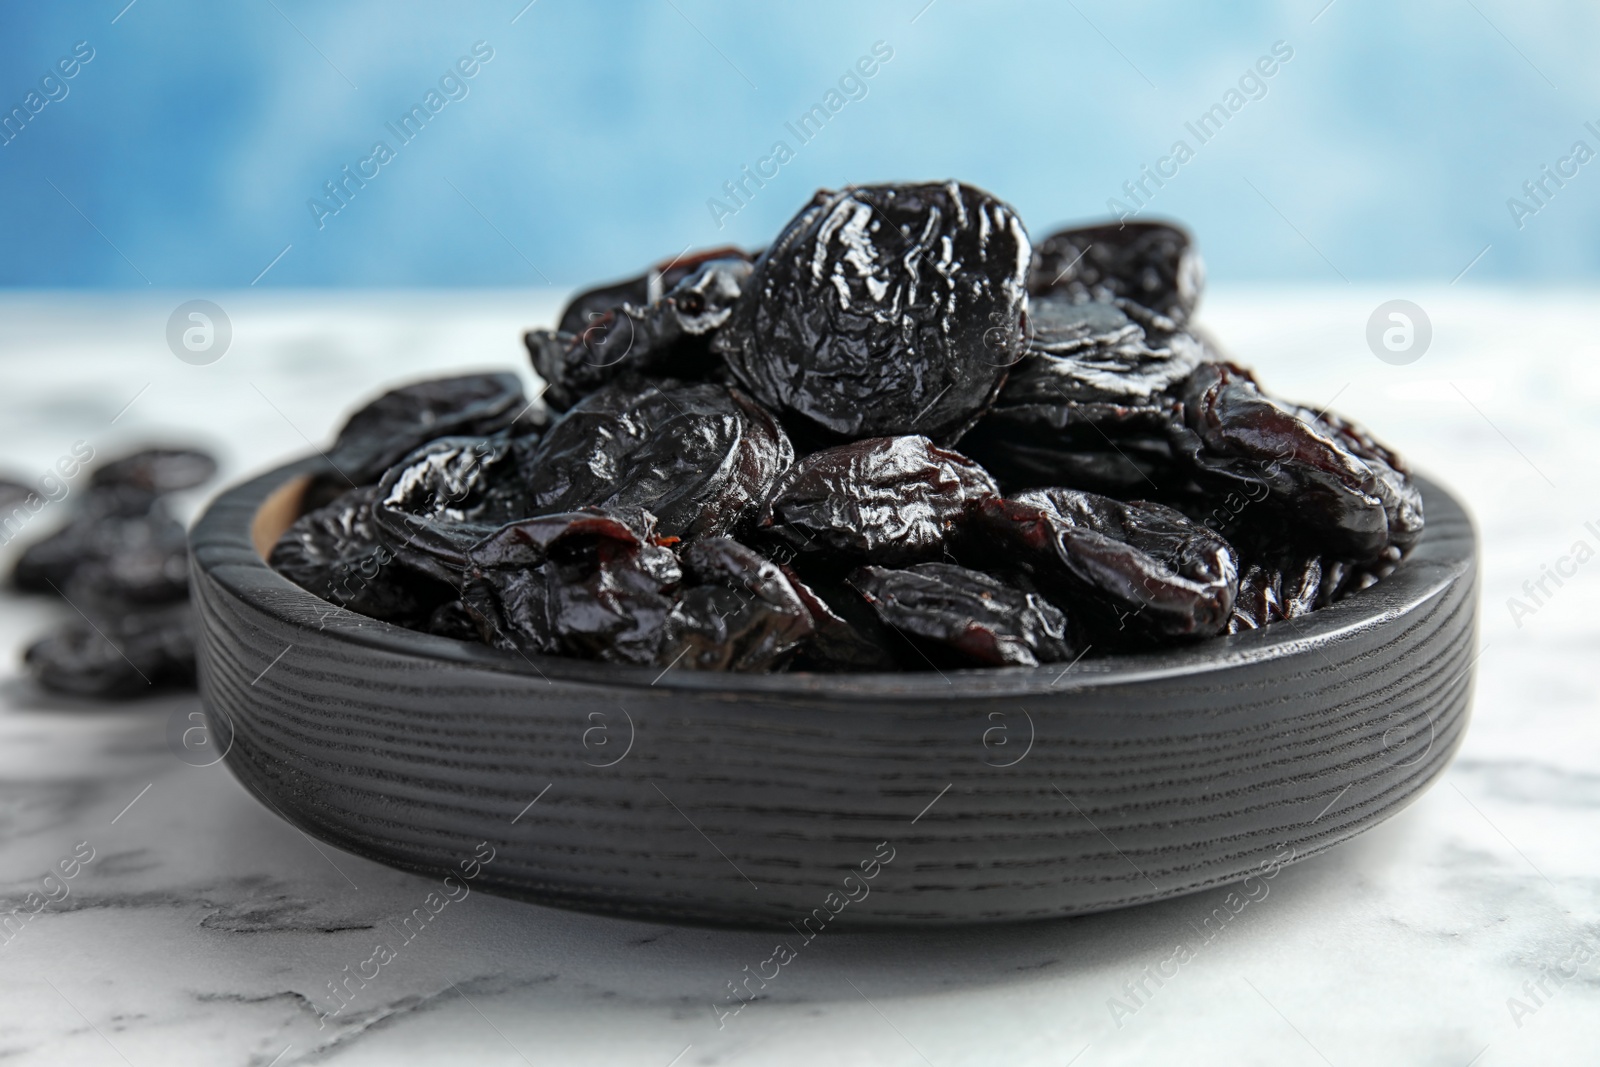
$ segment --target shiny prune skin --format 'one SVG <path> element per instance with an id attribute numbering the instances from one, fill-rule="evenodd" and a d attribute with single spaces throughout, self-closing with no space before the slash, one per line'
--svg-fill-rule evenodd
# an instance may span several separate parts
<path id="1" fill-rule="evenodd" d="M 843 576 L 836 582 L 807 581 L 791 564 L 783 563 L 780 568 L 811 617 L 813 628 L 812 636 L 797 651 L 793 664 L 794 669 L 826 673 L 898 670 L 901 665 L 895 651 L 897 645 L 905 641 L 887 629 L 857 592 L 844 584 Z"/>
<path id="2" fill-rule="evenodd" d="M 534 515 L 590 506 L 612 509 L 644 508 L 655 515 L 661 535 L 688 539 L 729 533 L 749 518 L 793 460 L 793 446 L 774 418 L 739 390 L 712 383 L 685 386 L 672 381 L 650 382 L 628 376 L 583 399 L 545 436 L 530 461 L 528 486 Z"/>
<path id="3" fill-rule="evenodd" d="M 597 313 L 580 332 L 532 330 L 523 337 L 535 371 L 546 382 L 545 401 L 555 410 L 565 410 L 606 383 L 628 373 L 650 373 L 700 381 L 714 377 L 722 362 L 709 351 L 714 332 L 725 323 L 749 278 L 752 266 L 745 258 L 707 261 L 658 299 L 644 306 L 628 303 Z"/>
<path id="4" fill-rule="evenodd" d="M 799 461 L 776 485 L 755 526 L 759 534 L 782 542 L 798 552 L 833 552 L 876 563 L 893 564 L 939 558 L 952 531 L 981 502 L 999 496 L 999 488 L 984 469 L 961 454 L 935 445 L 922 435 L 866 439 L 815 452 Z"/>
<path id="5" fill-rule="evenodd" d="M 1021 349 L 1026 270 L 1031 250 L 1025 230 L 1011 208 L 982 190 L 952 182 L 941 184 L 860 186 L 818 193 L 759 258 L 747 289 L 712 346 L 725 357 L 733 376 L 767 407 L 793 414 L 844 437 L 920 434 L 942 439 L 960 434 L 992 400 Z"/>
<path id="6" fill-rule="evenodd" d="M 122 486 L 157 494 L 162 494 L 194 488 L 210 480 L 217 471 L 216 459 L 204 451 L 186 448 L 157 448 L 143 450 L 98 466 L 91 475 L 90 486 L 105 488 Z"/>
<path id="7" fill-rule="evenodd" d="M 504 649 L 639 665 L 656 663 L 682 571 L 673 551 L 657 544 L 649 528 L 594 509 L 522 520 L 502 527 L 470 549 L 461 599 L 485 643 Z"/>
<path id="8" fill-rule="evenodd" d="M 1358 561 L 1378 559 L 1389 545 L 1404 547 L 1414 542 L 1422 527 L 1421 495 L 1401 468 L 1395 468 L 1372 441 L 1356 430 L 1319 420 L 1312 412 L 1281 403 L 1262 392 L 1250 372 L 1229 363 L 1205 363 L 1174 390 L 1183 407 L 1183 422 L 1172 433 L 1173 450 L 1199 482 L 1215 491 L 1235 490 L 1251 495 L 1264 494 L 1263 506 L 1294 522 L 1302 537 L 1334 555 Z"/>
<path id="9" fill-rule="evenodd" d="M 386 544 L 370 510 L 379 489 L 371 486 L 351 490 L 325 506 L 300 516 L 276 542 L 267 562 L 282 575 L 325 600 L 362 615 L 403 624 L 422 623 L 439 595 L 433 592 L 436 584 L 397 560 L 395 551 Z"/>
<path id="10" fill-rule="evenodd" d="M 719 246 L 657 263 L 641 275 L 582 291 L 575 295 L 563 310 L 556 330 L 571 335 L 581 334 L 601 316 L 626 304 L 641 307 L 655 303 L 685 278 L 694 273 L 703 265 L 714 260 L 752 260 L 752 255 L 734 246 Z"/>
<path id="11" fill-rule="evenodd" d="M 432 379 L 390 390 L 349 416 L 327 456 L 340 475 L 351 483 L 344 488 L 375 482 L 387 469 L 427 442 L 446 436 L 484 436 L 508 427 L 528 405 L 520 379 L 514 374 L 496 373 Z"/>
<path id="12" fill-rule="evenodd" d="M 936 666 L 940 660 L 962 666 L 1030 666 L 1066 660 L 1072 656 L 1066 616 L 1055 606 L 1035 593 L 1022 591 L 982 572 L 946 563 L 922 563 L 900 570 L 871 566 L 860 568 L 850 578 L 851 585 L 868 601 L 883 621 L 930 653 Z"/>
<path id="13" fill-rule="evenodd" d="M 117 583 L 105 590 L 108 597 L 145 601 L 184 598 L 187 587 L 187 537 L 183 527 L 173 519 L 155 495 L 126 485 L 88 490 L 77 512 L 63 528 L 24 549 L 13 570 L 13 581 L 18 590 L 64 593 L 80 570 L 94 567 L 106 582 Z M 121 556 L 124 564 L 110 566 Z"/>
<path id="14" fill-rule="evenodd" d="M 729 537 L 709 537 L 688 546 L 681 555 L 685 583 L 667 619 L 659 658 L 667 665 L 691 670 L 770 671 L 781 669 L 814 634 L 812 614 L 780 567 Z"/>
<path id="15" fill-rule="evenodd" d="M 102 698 L 126 698 L 140 696 L 165 686 L 192 686 L 196 672 L 194 622 L 192 609 L 186 600 L 141 610 L 72 619 L 26 649 L 24 664 L 38 683 L 47 689 L 72 695 Z"/>
<path id="16" fill-rule="evenodd" d="M 1238 555 L 1223 537 L 1167 506 L 1141 501 L 1125 502 L 1075 489 L 1032 490 L 982 506 L 968 552 L 976 559 L 996 553 L 1020 566 L 1055 603 L 1074 612 L 1089 639 L 1106 646 L 1145 645 L 1171 639 L 1213 636 L 1227 624 L 1238 588 Z"/>
<path id="17" fill-rule="evenodd" d="M 535 513 L 526 487 L 528 464 L 537 439 L 515 439 L 499 433 L 489 437 L 442 437 L 421 447 L 385 472 L 371 499 L 370 512 L 374 530 L 402 564 L 440 582 L 455 584 L 466 566 L 466 551 L 503 524 Z"/>
<path id="18" fill-rule="evenodd" d="M 1204 282 L 1204 267 L 1187 231 L 1166 222 L 1126 222 L 1059 230 L 1036 244 L 1028 277 L 1028 290 L 1035 298 L 1057 292 L 1079 302 L 1096 301 L 1147 309 L 1179 326 L 1188 320 L 1199 300 Z"/>
<path id="19" fill-rule="evenodd" d="M 1013 369 L 993 407 L 961 441 L 960 446 L 992 472 L 1008 490 L 1060 486 L 1113 494 L 1144 496 L 1162 492 L 1186 477 L 1175 465 L 1169 440 L 1174 426 L 1181 422 L 1181 409 L 1168 390 L 1187 377 L 1208 353 L 1204 341 L 1183 332 L 1166 333 L 1143 327 L 1111 304 L 1073 303 L 1056 293 L 1034 300 L 1030 314 L 1026 355 Z"/>

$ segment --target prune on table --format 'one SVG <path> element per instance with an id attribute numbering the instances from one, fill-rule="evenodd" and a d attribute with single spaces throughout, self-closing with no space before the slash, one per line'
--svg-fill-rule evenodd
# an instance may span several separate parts
<path id="1" fill-rule="evenodd" d="M 1149 310 L 1178 326 L 1186 322 L 1198 302 L 1204 282 L 1203 264 L 1186 231 L 1168 223 L 1135 221 L 1060 230 L 1037 243 L 1027 281 L 1029 292 L 1037 297 L 1050 293 L 1064 293 L 1076 302 L 1095 301 Z"/>
<path id="2" fill-rule="evenodd" d="M 1007 489 L 1061 486 L 1120 494 L 1151 495 L 1182 479 L 1173 461 L 1169 438 L 1182 413 L 1167 391 L 1190 374 L 1206 355 L 1205 343 L 1189 334 L 1146 330 L 1113 305 L 1095 302 L 1076 304 L 1057 294 L 1048 294 L 1032 302 L 1026 356 L 1014 367 L 993 407 L 961 441 L 961 447 L 991 471 Z"/>
<path id="3" fill-rule="evenodd" d="M 1302 536 L 1335 555 L 1358 561 L 1378 559 L 1388 546 L 1408 547 L 1420 534 L 1423 522 L 1421 496 L 1395 457 L 1350 424 L 1319 419 L 1314 413 L 1279 402 L 1263 394 L 1250 372 L 1229 363 L 1206 363 L 1197 368 L 1176 390 L 1183 405 L 1183 424 L 1173 429 L 1173 449 L 1203 485 L 1263 497 L 1262 505 L 1292 520 Z"/>
<path id="4" fill-rule="evenodd" d="M 667 619 L 659 657 L 668 664 L 694 670 L 771 671 L 782 668 L 814 634 L 812 613 L 780 567 L 729 537 L 707 537 L 690 545 L 680 554 L 685 582 Z"/>
<path id="5" fill-rule="evenodd" d="M 800 552 L 832 551 L 886 565 L 941 557 L 947 537 L 979 503 L 999 496 L 999 488 L 984 469 L 961 454 L 937 446 L 921 435 L 867 439 L 815 452 L 801 459 L 774 487 L 755 528 Z"/>
<path id="6" fill-rule="evenodd" d="M 385 544 L 371 513 L 378 487 L 366 486 L 351 490 L 326 505 L 301 516 L 277 541 L 267 561 L 278 573 L 325 600 L 362 615 L 400 623 L 416 623 L 426 620 L 435 584 L 397 560 L 395 551 Z"/>
<path id="7" fill-rule="evenodd" d="M 1041 596 L 1012 587 L 985 573 L 946 563 L 924 563 L 900 570 L 869 566 L 857 570 L 849 580 L 885 622 L 931 653 L 934 659 L 974 666 L 1037 665 L 1071 658 L 1066 615 Z"/>
<path id="8" fill-rule="evenodd" d="M 1005 558 L 1022 567 L 1054 602 L 1073 611 L 1095 642 L 1108 645 L 1148 643 L 1153 640 L 1212 636 L 1227 624 L 1238 588 L 1238 556 L 1223 537 L 1167 506 L 1139 501 L 1125 502 L 1081 491 L 1060 488 L 1030 491 L 983 504 L 968 551 L 977 558 Z"/>
<path id="9" fill-rule="evenodd" d="M 492 373 L 433 379 L 408 385 L 385 393 L 350 416 L 327 455 L 335 468 L 354 485 L 374 483 L 387 469 L 427 442 L 446 436 L 490 435 L 510 425 L 528 405 L 519 377 L 510 373 Z"/>
<path id="10" fill-rule="evenodd" d="M 187 600 L 159 607 L 97 617 L 93 623 L 75 617 L 27 649 L 24 663 L 36 680 L 46 688 L 74 695 L 110 698 L 138 696 L 164 685 L 192 685 L 195 677 L 195 642 L 192 610 Z"/>
<path id="11" fill-rule="evenodd" d="M 579 332 L 532 330 L 523 337 L 535 370 L 547 384 L 544 399 L 555 409 L 564 410 L 607 382 L 630 372 L 664 374 L 676 378 L 705 379 L 713 376 L 721 361 L 709 351 L 714 331 L 726 322 L 753 269 L 746 258 L 706 261 L 658 299 L 643 305 L 628 303 L 592 315 L 591 321 Z"/>
<path id="12" fill-rule="evenodd" d="M 163 494 L 196 487 L 211 479 L 218 469 L 215 459 L 206 452 L 185 448 L 156 448 L 144 450 L 107 463 L 96 468 L 90 478 L 91 486 L 104 488 L 122 486 L 157 494 Z"/>
<path id="13" fill-rule="evenodd" d="M 788 564 L 780 564 L 780 569 L 810 614 L 813 626 L 812 636 L 797 652 L 793 665 L 794 669 L 824 672 L 895 671 L 901 665 L 894 651 L 896 635 L 889 631 L 858 593 L 840 581 L 827 598 Z"/>
<path id="14" fill-rule="evenodd" d="M 187 588 L 187 538 L 183 527 L 175 521 L 152 493 L 130 486 L 114 486 L 87 490 L 76 513 L 62 529 L 26 547 L 12 571 L 15 586 L 24 591 L 65 593 L 79 571 L 92 567 L 108 585 L 104 593 L 110 598 L 146 601 L 184 598 Z"/>
<path id="15" fill-rule="evenodd" d="M 750 254 L 734 246 L 722 246 L 676 257 L 653 266 L 646 272 L 638 276 L 580 292 L 569 301 L 558 322 L 557 331 L 568 334 L 580 334 L 606 312 L 628 305 L 643 307 L 657 302 L 685 278 L 694 273 L 703 265 L 714 260 L 752 260 Z"/>
<path id="16" fill-rule="evenodd" d="M 629 376 L 587 396 L 546 434 L 530 461 L 528 486 L 534 515 L 591 506 L 612 509 L 644 508 L 654 513 L 661 535 L 688 539 L 726 534 L 749 518 L 793 459 L 793 447 L 773 416 L 736 389 L 712 383 L 685 386 L 671 381 L 648 382 Z"/>
<path id="17" fill-rule="evenodd" d="M 652 532 L 635 517 L 630 521 L 593 509 L 522 520 L 502 527 L 470 549 L 462 601 L 485 643 L 504 649 L 642 665 L 656 662 L 682 573 L 673 551 L 657 544 Z"/>
<path id="18" fill-rule="evenodd" d="M 375 531 L 403 564 L 440 582 L 455 584 L 466 565 L 466 550 L 504 524 L 536 513 L 527 487 L 532 453 L 539 443 L 537 438 L 512 438 L 504 433 L 486 437 L 468 436 L 438 438 L 416 450 L 385 472 L 370 500 L 370 515 Z"/>
<path id="19" fill-rule="evenodd" d="M 1026 272 L 1031 248 L 1020 220 L 1009 206 L 977 188 L 953 183 L 861 186 L 818 193 L 759 258 L 746 290 L 712 346 L 724 356 L 733 375 L 767 406 L 795 413 L 836 434 L 852 437 L 917 434 L 943 439 L 959 435 L 989 404 L 1021 351 Z"/>

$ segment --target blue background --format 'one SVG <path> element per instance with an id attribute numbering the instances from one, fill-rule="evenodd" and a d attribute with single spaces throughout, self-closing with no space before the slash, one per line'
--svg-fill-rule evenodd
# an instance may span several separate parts
<path id="1" fill-rule="evenodd" d="M 1106 215 L 1107 201 L 1184 137 L 1196 154 L 1153 199 L 1150 213 L 1182 219 L 1196 232 L 1214 280 L 1452 280 L 1486 247 L 1469 280 L 1583 281 L 1600 273 L 1600 161 L 1589 163 L 1519 230 L 1506 201 L 1581 138 L 1600 151 L 1584 121 L 1600 122 L 1600 6 L 1589 0 L 1443 0 L 1398 4 L 1353 0 L 1197 4 L 1084 0 L 1049 5 L 959 0 L 738 5 L 699 0 L 548 0 L 463 4 L 281 0 L 100 0 L 86 4 L 7 4 L 0 40 L 0 106 L 9 111 L 81 39 L 96 55 L 0 154 L 0 285 L 59 287 L 245 287 L 288 245 L 259 286 L 564 286 L 627 273 L 691 245 L 764 243 L 819 185 L 959 176 L 1013 202 L 1038 237 L 1056 223 Z M 481 39 L 495 55 L 410 145 L 386 129 Z M 1294 57 L 1204 146 L 1184 129 L 1279 40 Z M 808 144 L 785 130 L 880 40 L 894 55 Z M 320 231 L 306 202 L 382 138 L 397 155 Z M 782 139 L 795 156 L 720 229 L 708 203 Z"/>

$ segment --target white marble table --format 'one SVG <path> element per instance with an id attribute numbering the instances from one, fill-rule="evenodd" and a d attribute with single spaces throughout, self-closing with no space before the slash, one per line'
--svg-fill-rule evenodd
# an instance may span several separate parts
<path id="1" fill-rule="evenodd" d="M 1600 311 L 1592 293 L 1340 290 L 1221 292 L 1209 297 L 1203 320 L 1277 391 L 1362 418 L 1469 501 L 1484 537 L 1482 643 L 1474 724 L 1454 765 L 1432 792 L 1365 838 L 1285 871 L 1209 944 L 1194 932 L 1222 891 L 1133 910 L 1041 925 L 928 933 L 832 934 L 721 1030 L 710 1008 L 746 963 L 769 955 L 771 935 L 655 925 L 546 909 L 475 894 L 451 907 L 325 1026 L 312 1006 L 431 890 L 430 883 L 314 843 L 246 795 L 223 766 L 189 767 L 168 749 L 168 723 L 196 709 L 193 696 L 102 710 L 44 696 L 20 675 L 15 654 L 61 607 L 4 596 L 0 610 L 0 897 L 14 907 L 83 841 L 95 856 L 0 948 L 0 1062 L 30 1064 L 280 1064 L 846 1065 L 1359 1064 L 1498 1065 L 1596 1062 L 1600 1045 L 1600 959 L 1583 963 L 1571 981 L 1554 977 L 1581 946 L 1600 957 L 1600 719 L 1596 718 L 1600 562 L 1584 562 L 1533 613 L 1514 620 L 1506 602 L 1582 540 L 1600 549 L 1600 466 Z M 552 315 L 552 294 L 210 295 L 230 312 L 235 340 L 221 362 L 191 367 L 166 350 L 163 325 L 186 293 L 151 296 L 0 296 L 0 461 L 36 474 L 82 439 L 104 454 L 164 432 L 215 446 L 231 480 L 326 439 L 344 407 L 381 382 L 451 367 L 521 365 L 519 328 Z M 1380 363 L 1362 340 L 1368 312 L 1396 295 L 1419 301 L 1435 323 L 1433 348 L 1409 367 Z M 1195 957 L 1160 986 L 1142 975 L 1183 942 Z"/>

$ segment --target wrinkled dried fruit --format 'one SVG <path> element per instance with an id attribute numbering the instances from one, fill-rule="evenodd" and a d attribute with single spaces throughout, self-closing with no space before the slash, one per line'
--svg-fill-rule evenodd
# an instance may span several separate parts
<path id="1" fill-rule="evenodd" d="M 972 553 L 998 553 L 1022 566 L 1054 602 L 1070 609 L 1089 629 L 1090 639 L 1103 643 L 1145 642 L 1152 639 L 1211 636 L 1226 626 L 1238 587 L 1238 557 L 1225 539 L 1167 506 L 1143 502 L 1124 502 L 1074 489 L 1031 490 L 1012 499 L 990 501 L 982 509 Z"/>
<path id="2" fill-rule="evenodd" d="M 355 486 L 375 482 L 385 470 L 425 443 L 446 436 L 488 435 L 507 427 L 528 405 L 519 379 L 513 374 L 496 373 L 427 380 L 389 391 L 351 415 L 327 455 L 337 470 Z"/>
<path id="3" fill-rule="evenodd" d="M 654 543 L 651 532 L 593 509 L 523 520 L 501 528 L 470 549 L 462 600 L 485 642 L 499 648 L 643 665 L 656 662 L 682 570 L 671 550 Z"/>
<path id="4" fill-rule="evenodd" d="M 757 528 L 801 552 L 832 551 L 880 563 L 899 563 L 941 557 L 947 537 L 967 514 L 982 501 L 999 496 L 998 486 L 981 467 L 958 453 L 938 447 L 921 435 L 863 440 L 816 452 L 798 462 L 778 483 L 757 522 Z"/>
<path id="5" fill-rule="evenodd" d="M 707 261 L 660 298 L 644 306 L 628 303 L 593 315 L 592 320 L 579 332 L 532 330 L 523 337 L 535 370 L 548 385 L 544 398 L 551 407 L 562 411 L 610 381 L 630 372 L 661 374 L 696 380 L 712 377 L 721 362 L 709 351 L 713 334 L 728 318 L 752 271 L 751 264 L 743 258 Z"/>
<path id="6" fill-rule="evenodd" d="M 1027 285 L 1034 297 L 1059 292 L 1078 302 L 1122 303 L 1153 312 L 1181 326 L 1195 309 L 1204 283 L 1203 264 L 1186 231 L 1170 224 L 1137 221 L 1108 225 L 1065 229 L 1052 234 L 1036 246 Z"/>
<path id="7" fill-rule="evenodd" d="M 74 695 L 104 698 L 125 698 L 143 695 L 165 685 L 192 686 L 195 675 L 195 650 L 192 610 L 186 600 L 156 608 L 97 617 L 92 623 L 86 619 L 72 619 L 27 649 L 23 660 L 38 683 L 49 689 Z"/>
<path id="8" fill-rule="evenodd" d="M 425 620 L 430 603 L 439 599 L 421 575 L 397 561 L 395 551 L 384 543 L 370 509 L 379 489 L 369 486 L 349 491 L 329 504 L 302 516 L 282 535 L 269 556 L 268 563 L 286 578 L 324 599 L 356 613 L 407 625 Z"/>
<path id="9" fill-rule="evenodd" d="M 793 665 L 796 669 L 823 672 L 895 671 L 901 666 L 895 652 L 895 637 L 854 590 L 840 582 L 826 584 L 827 597 L 786 563 L 779 566 L 810 615 L 813 626 L 813 635 L 798 651 Z"/>
<path id="10" fill-rule="evenodd" d="M 775 564 L 728 537 L 704 538 L 685 549 L 681 556 L 685 577 L 684 587 L 667 619 L 660 655 L 665 664 L 696 670 L 770 671 L 782 668 L 814 633 L 812 615 L 785 574 Z"/>
<path id="11" fill-rule="evenodd" d="M 129 486 L 89 490 L 76 514 L 64 528 L 29 546 L 18 559 L 12 576 L 16 587 L 24 591 L 65 593 L 80 570 L 96 566 L 102 579 L 113 584 L 105 589 L 107 597 L 146 602 L 185 598 L 187 589 L 187 540 L 185 532 L 152 494 Z"/>
<path id="12" fill-rule="evenodd" d="M 1068 660 L 1072 652 L 1067 638 L 1067 619 L 1060 610 L 1037 594 L 1021 591 L 981 572 L 945 563 L 925 563 L 901 570 L 868 566 L 855 571 L 850 582 L 886 622 L 929 652 L 935 660 L 953 658 L 958 664 L 983 666 L 1030 665 Z"/>
<path id="13" fill-rule="evenodd" d="M 1199 480 L 1216 490 L 1236 490 L 1254 496 L 1264 492 L 1263 505 L 1294 522 L 1304 537 L 1335 554 L 1360 561 L 1375 559 L 1391 544 L 1404 548 L 1414 542 L 1423 525 L 1420 493 L 1373 442 L 1347 423 L 1330 424 L 1304 409 L 1287 406 L 1263 394 L 1250 373 L 1230 363 L 1201 364 L 1176 390 L 1183 404 L 1184 423 L 1173 432 L 1173 449 Z"/>
<path id="14" fill-rule="evenodd" d="M 673 258 L 655 265 L 642 275 L 580 292 L 566 306 L 558 322 L 558 332 L 570 334 L 580 334 L 606 312 L 619 308 L 625 304 L 642 307 L 655 303 L 685 278 L 694 273 L 703 265 L 714 260 L 752 260 L 752 256 L 737 247 L 723 246 Z"/>
<path id="15" fill-rule="evenodd" d="M 216 474 L 217 464 L 212 455 L 193 449 L 163 448 L 144 450 L 110 462 L 95 469 L 90 480 L 91 485 L 97 487 L 124 486 L 157 494 L 161 494 L 194 488 L 211 479 Z"/>
<path id="16" fill-rule="evenodd" d="M 644 508 L 655 515 L 662 536 L 689 538 L 721 535 L 738 527 L 764 499 L 778 477 L 793 461 L 793 447 L 772 416 L 739 391 L 717 384 L 682 386 L 674 382 L 647 383 L 629 377 L 588 396 L 546 435 L 528 465 L 532 515 L 595 506 L 611 510 Z"/>
<path id="17" fill-rule="evenodd" d="M 987 407 L 1020 352 L 1029 241 L 1013 209 L 981 190 L 953 182 L 942 184 L 862 186 L 818 193 L 760 258 L 744 294 L 714 344 L 740 382 L 767 406 L 796 413 L 835 433 L 855 437 L 916 433 L 941 438 L 958 433 Z"/>

